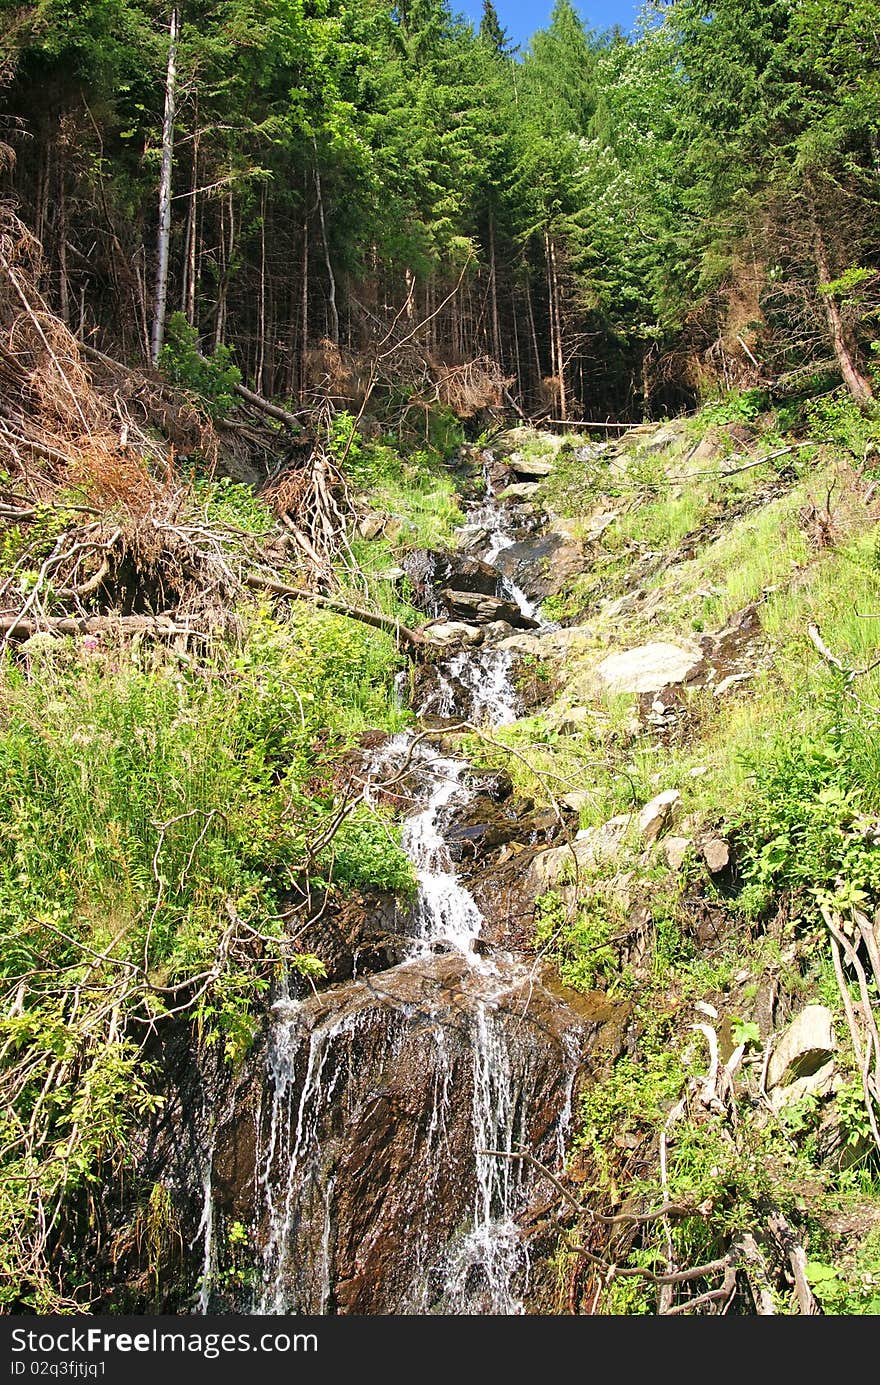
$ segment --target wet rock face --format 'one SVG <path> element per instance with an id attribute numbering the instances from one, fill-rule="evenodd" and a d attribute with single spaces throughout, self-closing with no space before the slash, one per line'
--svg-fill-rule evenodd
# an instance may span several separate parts
<path id="1" fill-rule="evenodd" d="M 498 597 L 447 588 L 440 590 L 439 596 L 450 615 L 456 619 L 481 623 L 500 621 L 514 628 L 527 629 L 536 629 L 539 622 L 523 614 L 516 602 Z"/>
<path id="2" fill-rule="evenodd" d="M 397 904 L 393 894 L 375 890 L 348 893 L 338 901 L 326 901 L 316 917 L 297 929 L 297 946 L 300 951 L 317 956 L 325 965 L 327 981 L 334 982 L 344 980 L 354 975 L 383 970 L 392 964 L 399 947 L 397 935 Z"/>
<path id="3" fill-rule="evenodd" d="M 444 608 L 441 593 L 443 588 L 490 597 L 499 596 L 499 575 L 496 568 L 476 557 L 463 553 L 418 549 L 411 552 L 404 557 L 401 565 L 411 584 L 415 603 L 431 615 L 439 615 Z"/>
<path id="4" fill-rule="evenodd" d="M 565 527 L 555 527 L 534 535 L 527 536 L 499 552 L 495 560 L 500 571 L 520 588 L 530 600 L 538 601 L 559 593 L 573 577 L 584 571 L 586 564 L 582 543 L 566 531 Z"/>
<path id="5" fill-rule="evenodd" d="M 489 1178 L 514 1180 L 522 1195 L 514 1199 L 525 1222 L 536 1184 L 519 1160 L 488 1161 L 478 1142 L 493 1138 L 521 1143 L 552 1165 L 558 1156 L 559 1121 L 570 1100 L 578 1048 L 592 1027 L 523 968 L 504 963 L 496 974 L 475 972 L 460 954 L 411 960 L 380 975 L 345 984 L 278 1013 L 269 1059 L 275 1090 L 260 1091 L 262 1074 L 240 1096 L 235 1116 L 220 1133 L 215 1160 L 215 1206 L 221 1219 L 237 1218 L 250 1205 L 250 1231 L 258 1262 L 255 1307 L 265 1312 L 369 1314 L 490 1311 L 491 1253 L 484 1262 L 467 1242 L 475 1195 Z M 474 1128 L 475 1090 L 494 1082 L 486 1109 L 499 1111 L 499 1130 Z"/>

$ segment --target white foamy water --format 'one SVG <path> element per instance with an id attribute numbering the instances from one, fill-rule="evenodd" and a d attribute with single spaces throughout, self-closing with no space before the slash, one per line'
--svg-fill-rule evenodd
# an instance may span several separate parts
<path id="1" fill-rule="evenodd" d="M 424 1038 L 432 1082 L 431 1115 L 423 1134 L 428 1200 L 441 1168 L 452 1114 L 460 1116 L 461 1026 L 466 1026 L 467 1077 L 473 1140 L 473 1173 L 461 1208 L 466 1227 L 442 1248 L 413 1236 L 413 1286 L 406 1312 L 521 1315 L 531 1266 L 516 1220 L 529 1182 L 524 1163 L 513 1156 L 526 1140 L 528 1061 L 513 1055 L 511 1017 L 503 1005 L 522 984 L 525 970 L 506 957 L 495 963 L 480 955 L 478 944 L 484 921 L 474 897 L 458 877 L 445 835 L 456 811 L 468 805 L 467 762 L 443 752 L 411 730 L 392 738 L 373 758 L 363 798 L 374 804 L 384 790 L 413 797 L 415 806 L 402 827 L 402 847 L 412 864 L 418 887 L 409 918 L 411 944 L 402 968 L 425 966 L 437 952 L 455 952 L 465 960 L 462 989 L 467 1001 L 455 1010 L 458 1067 L 447 1036 L 448 1009 L 429 1019 Z M 332 1311 L 335 1180 L 323 1145 L 356 1058 L 358 1027 L 382 1023 L 391 1050 L 408 1033 L 407 1006 L 381 1012 L 363 1006 L 351 1013 L 304 1018 L 309 1001 L 278 1003 L 267 1059 L 272 1096 L 260 1130 L 259 1185 L 267 1231 L 258 1259 L 259 1277 L 252 1311 L 267 1314 Z M 510 653 L 493 647 L 458 650 L 440 665 L 438 685 L 423 708 L 486 727 L 510 724 L 518 715 Z M 469 528 L 488 534 L 482 558 L 489 563 L 515 539 L 505 528 L 505 510 L 491 500 L 472 514 Z M 575 1066 L 574 1054 L 557 1136 L 559 1156 L 564 1154 Z M 503 593 L 534 619 L 536 608 L 514 584 L 504 581 Z M 205 1267 L 213 1260 L 214 1231 L 206 1187 Z"/>

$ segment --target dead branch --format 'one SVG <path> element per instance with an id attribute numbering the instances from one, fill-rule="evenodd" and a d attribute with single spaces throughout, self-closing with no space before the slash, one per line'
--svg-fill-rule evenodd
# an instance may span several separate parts
<path id="1" fill-rule="evenodd" d="M 240 383 L 233 385 L 234 392 L 251 406 L 269 417 L 280 421 L 287 427 L 297 433 L 302 433 L 304 429 L 302 423 L 294 414 L 264 398 Z"/>
<path id="2" fill-rule="evenodd" d="M 156 635 L 164 638 L 181 635 L 190 636 L 199 633 L 187 625 L 178 624 L 171 618 L 164 616 L 99 616 L 75 617 L 71 616 L 27 618 L 0 615 L 0 632 L 22 639 L 44 632 L 56 635 L 91 635 L 106 632 L 133 634 L 139 633 Z"/>
<path id="3" fill-rule="evenodd" d="M 863 668 L 857 669 L 848 667 L 832 653 L 822 638 L 818 626 L 814 623 L 810 623 L 807 628 L 808 636 L 823 660 L 843 674 L 849 683 L 856 678 L 864 676 L 880 666 L 880 657 L 874 660 Z"/>
<path id="4" fill-rule="evenodd" d="M 251 589 L 291 599 L 305 601 L 393 635 L 401 648 L 411 657 L 416 657 L 424 648 L 426 642 L 423 636 L 405 626 L 394 617 L 371 611 L 352 605 L 344 600 L 323 595 L 288 586 L 283 583 L 251 574 L 245 578 L 245 584 Z"/>

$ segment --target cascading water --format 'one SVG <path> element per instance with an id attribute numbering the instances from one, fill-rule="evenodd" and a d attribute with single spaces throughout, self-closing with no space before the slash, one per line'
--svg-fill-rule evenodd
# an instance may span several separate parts
<path id="1" fill-rule="evenodd" d="M 354 1263 L 364 1266 L 363 1285 L 354 1273 L 341 1288 L 335 1281 L 340 1199 L 350 1195 L 338 1163 L 345 1156 L 360 1174 L 363 1160 L 346 1151 L 346 1121 L 358 1122 L 377 1161 L 388 1153 L 413 1111 L 412 1157 L 425 1173 L 414 1181 L 405 1215 L 392 1228 L 406 1246 L 410 1279 L 382 1311 L 518 1314 L 528 1285 L 529 1256 L 516 1221 L 530 1185 L 529 1171 L 516 1154 L 529 1141 L 530 1113 L 539 1098 L 533 1055 L 510 1014 L 527 1018 L 534 979 L 525 964 L 497 951 L 488 959 L 478 945 L 484 919 L 472 895 L 457 876 L 443 832 L 455 810 L 468 802 L 467 764 L 435 748 L 425 736 L 409 731 L 392 739 L 372 760 L 366 799 L 384 783 L 405 775 L 418 806 L 405 823 L 401 842 L 414 867 L 419 890 L 404 929 L 408 939 L 397 967 L 306 999 L 277 1003 L 269 1053 L 270 1101 L 259 1130 L 258 1177 L 264 1228 L 253 1312 L 265 1313 L 357 1311 L 369 1296 L 367 1267 L 382 1263 L 381 1227 L 387 1214 L 385 1195 L 371 1187 L 372 1211 L 353 1250 Z M 448 703 L 441 712 L 477 724 L 500 725 L 517 715 L 510 656 L 492 647 L 457 652 L 440 673 Z M 395 1059 L 411 1061 L 428 1079 L 422 1092 L 408 1094 L 395 1124 L 385 1124 L 356 1098 L 359 1056 L 378 1037 L 390 1094 L 375 1099 L 402 1103 L 393 1081 Z M 577 1055 L 567 1034 L 560 1047 L 562 1075 L 552 1074 L 556 1147 L 563 1150 Z M 488 504 L 471 520 L 489 531 L 487 557 L 513 541 L 503 528 L 501 507 Z M 451 1129 L 463 1101 L 470 1101 L 470 1150 L 464 1148 Z M 534 609 L 510 584 L 506 590 L 530 616 Z"/>

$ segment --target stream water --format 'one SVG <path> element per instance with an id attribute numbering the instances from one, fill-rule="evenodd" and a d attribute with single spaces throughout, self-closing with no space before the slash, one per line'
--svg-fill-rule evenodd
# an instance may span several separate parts
<path id="1" fill-rule="evenodd" d="M 536 1111 L 540 1111 L 542 1157 L 562 1158 L 579 1049 L 576 1026 L 535 1018 L 536 981 L 529 962 L 480 944 L 484 920 L 477 903 L 456 872 L 444 832 L 470 797 L 467 762 L 446 752 L 416 728 L 395 737 L 374 754 L 365 791 L 368 801 L 382 783 L 403 775 L 416 805 L 403 826 L 402 844 L 418 879 L 417 897 L 402 925 L 402 959 L 389 970 L 329 988 L 315 997 L 277 1002 L 268 1052 L 268 1084 L 257 1131 L 257 1182 L 262 1230 L 252 1313 L 324 1313 L 344 1311 L 515 1315 L 526 1311 L 531 1257 L 518 1223 L 536 1176 L 518 1153 L 536 1143 Z M 509 653 L 490 646 L 456 651 L 440 665 L 432 711 L 488 727 L 512 721 L 518 711 Z M 479 556 L 488 563 L 512 541 L 504 506 L 490 499 L 469 516 L 469 529 L 484 536 Z M 518 589 L 499 578 L 501 594 L 532 618 L 536 610 Z M 206 1211 L 206 1245 L 212 1224 Z"/>

